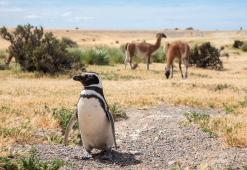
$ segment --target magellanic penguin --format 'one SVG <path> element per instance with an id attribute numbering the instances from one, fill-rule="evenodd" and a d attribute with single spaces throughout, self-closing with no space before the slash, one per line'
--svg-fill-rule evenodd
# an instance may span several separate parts
<path id="1" fill-rule="evenodd" d="M 92 72 L 88 72 L 80 75 L 75 76 L 72 78 L 76 81 L 80 81 L 84 87 L 84 88 L 81 92 L 78 104 L 77 109 L 71 119 L 66 130 L 65 137 L 65 144 L 67 144 L 68 135 L 69 131 L 72 127 L 75 122 L 77 113 L 79 123 L 79 127 L 84 148 L 87 152 L 86 157 L 91 157 L 91 151 L 93 148 L 105 151 L 110 151 L 113 145 L 117 148 L 115 136 L 115 128 L 114 123 L 113 116 L 109 110 L 109 107 L 105 99 L 103 92 L 102 82 L 100 76 L 96 73 Z"/>

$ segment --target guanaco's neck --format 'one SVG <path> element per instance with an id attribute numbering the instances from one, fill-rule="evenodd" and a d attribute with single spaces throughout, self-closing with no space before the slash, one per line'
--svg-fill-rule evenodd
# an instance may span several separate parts
<path id="1" fill-rule="evenodd" d="M 166 55 L 167 55 L 167 68 L 169 68 L 170 69 L 173 64 L 173 61 L 175 57 L 172 56 L 172 55 L 169 54 L 170 53 L 169 49 L 167 49 L 167 54 Z M 169 48 L 169 47 L 168 47 Z"/>
<path id="2" fill-rule="evenodd" d="M 155 44 L 153 46 L 152 50 L 155 51 L 159 48 L 161 44 L 161 39 L 163 38 L 159 37 L 158 37 Z"/>

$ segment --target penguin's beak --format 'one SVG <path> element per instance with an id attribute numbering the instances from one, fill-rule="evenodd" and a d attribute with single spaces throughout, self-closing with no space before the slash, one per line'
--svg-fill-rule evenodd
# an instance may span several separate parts
<path id="1" fill-rule="evenodd" d="M 74 75 L 73 80 L 77 81 L 81 81 L 82 80 L 82 76 L 80 75 L 76 76 L 75 77 Z"/>

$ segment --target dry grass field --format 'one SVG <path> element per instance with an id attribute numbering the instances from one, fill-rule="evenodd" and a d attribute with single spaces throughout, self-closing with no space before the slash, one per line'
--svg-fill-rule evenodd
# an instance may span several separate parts
<path id="1" fill-rule="evenodd" d="M 195 68 L 189 68 L 189 77 L 186 81 L 181 79 L 179 72 L 174 72 L 174 79 L 165 80 L 164 71 L 165 64 L 151 64 L 150 71 L 147 71 L 145 65 L 141 64 L 137 70 L 124 69 L 124 65 L 108 66 L 88 66 L 86 70 L 100 73 L 103 79 L 103 84 L 106 97 L 110 105 L 116 103 L 125 108 L 139 107 L 144 108 L 161 105 L 183 105 L 218 109 L 226 112 L 227 114 L 211 117 L 210 121 L 207 126 L 224 140 L 226 144 L 233 146 L 247 147 L 247 54 L 237 50 L 232 49 L 231 45 L 235 39 L 246 40 L 247 32 L 229 31 L 214 31 L 210 32 L 188 31 L 180 31 L 162 30 L 167 34 L 168 39 L 162 41 L 163 43 L 178 40 L 183 40 L 194 44 L 200 42 L 209 41 L 218 47 L 223 45 L 226 46 L 226 51 L 230 54 L 230 58 L 223 58 L 224 70 L 218 71 Z M 14 68 L 10 70 L 0 71 L 0 154 L 8 153 L 8 147 L 16 143 L 45 143 L 50 141 L 46 138 L 37 137 L 39 132 L 44 131 L 56 131 L 59 125 L 52 115 L 53 109 L 64 107 L 65 108 L 74 109 L 82 87 L 79 83 L 72 80 L 70 75 L 47 76 L 34 73 L 23 73 Z M 92 31 L 70 30 L 53 30 L 55 35 L 59 37 L 68 37 L 76 41 L 81 46 L 92 46 L 105 44 L 111 46 L 118 46 L 129 41 L 141 41 L 154 42 L 155 38 L 155 31 Z M 0 49 L 7 49 L 8 43 L 0 38 Z M 178 71 L 178 66 L 174 69 Z"/>

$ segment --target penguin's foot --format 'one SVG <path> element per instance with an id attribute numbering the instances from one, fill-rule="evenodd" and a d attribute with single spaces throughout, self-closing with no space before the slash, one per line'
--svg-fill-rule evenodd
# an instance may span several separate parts
<path id="1" fill-rule="evenodd" d="M 93 158 L 91 154 L 91 153 L 86 151 L 82 158 L 82 159 L 87 160 L 92 159 Z"/>
<path id="2" fill-rule="evenodd" d="M 102 154 L 104 154 L 100 157 L 104 160 L 107 160 L 112 161 L 113 159 L 112 151 L 110 150 L 105 150 L 107 151 L 102 151 Z"/>

